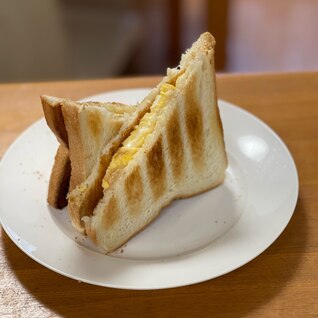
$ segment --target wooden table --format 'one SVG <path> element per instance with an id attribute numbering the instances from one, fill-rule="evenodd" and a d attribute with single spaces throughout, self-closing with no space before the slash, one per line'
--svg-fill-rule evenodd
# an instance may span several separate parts
<path id="1" fill-rule="evenodd" d="M 53 317 L 57 316 L 78 317 L 97 317 L 101 316 L 118 317 L 144 316 L 149 317 L 318 317 L 318 136 L 318 73 L 297 73 L 293 74 L 230 75 L 220 75 L 217 80 L 219 97 L 237 104 L 251 112 L 266 122 L 278 133 L 288 146 L 296 162 L 300 180 L 300 190 L 298 203 L 293 217 L 283 234 L 261 255 L 243 267 L 222 277 L 195 285 L 179 288 L 155 291 L 141 291 L 119 290 L 93 286 L 66 278 L 49 270 L 35 262 L 18 249 L 1 228 L 0 251 L 0 317 Z M 20 84 L 0 85 L 0 158 L 12 141 L 28 126 L 43 115 L 39 100 L 39 94 L 49 94 L 77 99 L 85 96 L 114 89 L 153 86 L 160 78 L 144 78 Z"/>

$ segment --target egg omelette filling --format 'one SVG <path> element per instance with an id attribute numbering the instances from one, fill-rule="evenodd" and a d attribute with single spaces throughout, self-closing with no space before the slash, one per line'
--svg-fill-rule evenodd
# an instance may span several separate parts
<path id="1" fill-rule="evenodd" d="M 160 88 L 159 99 L 150 107 L 150 111 L 143 116 L 138 124 L 115 154 L 112 159 L 110 163 L 106 173 L 103 179 L 102 184 L 103 188 L 106 189 L 110 186 L 117 172 L 127 166 L 129 162 L 133 159 L 138 150 L 141 149 L 147 136 L 149 136 L 153 131 L 158 118 L 163 112 L 167 104 L 168 97 L 168 93 L 175 89 L 175 85 L 166 83 L 164 83 Z"/>

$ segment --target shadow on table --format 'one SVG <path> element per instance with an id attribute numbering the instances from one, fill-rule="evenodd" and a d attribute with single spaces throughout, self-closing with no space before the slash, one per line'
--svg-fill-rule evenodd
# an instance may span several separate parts
<path id="1" fill-rule="evenodd" d="M 29 258 L 14 245 L 4 232 L 2 236 L 4 251 L 13 272 L 24 287 L 40 303 L 32 305 L 47 308 L 57 314 L 67 317 L 112 316 L 119 316 L 184 317 L 243 317 L 264 305 L 281 292 L 292 278 L 302 261 L 302 256 L 307 246 L 307 230 L 304 206 L 299 198 L 294 216 L 281 236 L 261 255 L 241 268 L 219 278 L 195 285 L 179 288 L 149 291 L 139 291 L 121 290 L 99 287 L 75 281 L 62 276 L 41 266 Z M 34 274 L 30 276 L 28 270 L 32 270 Z"/>

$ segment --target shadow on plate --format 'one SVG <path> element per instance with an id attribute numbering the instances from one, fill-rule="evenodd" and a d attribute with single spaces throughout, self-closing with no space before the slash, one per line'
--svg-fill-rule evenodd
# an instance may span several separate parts
<path id="1" fill-rule="evenodd" d="M 53 313 L 67 317 L 88 317 L 94 314 L 98 316 L 142 316 L 147 315 L 153 317 L 176 317 L 196 317 L 204 315 L 208 317 L 244 317 L 262 306 L 278 295 L 288 284 L 302 262 L 302 257 L 307 245 L 307 231 L 305 211 L 301 198 L 299 199 L 294 215 L 286 229 L 276 241 L 263 253 L 258 257 L 244 266 L 224 276 L 202 283 L 190 286 L 171 289 L 143 291 L 123 290 L 99 287 L 75 281 L 60 275 L 40 265 L 28 257 L 17 247 L 2 230 L 2 244 L 8 265 L 16 277 L 31 296 L 38 301 L 28 303 L 30 311 L 34 313 L 41 312 L 41 316 L 49 316 Z M 14 315 L 23 315 L 26 309 L 23 305 L 15 309 Z M 23 297 L 27 297 L 27 293 L 18 296 L 19 301 L 23 301 Z M 297 233 L 297 237 L 293 234 Z"/>

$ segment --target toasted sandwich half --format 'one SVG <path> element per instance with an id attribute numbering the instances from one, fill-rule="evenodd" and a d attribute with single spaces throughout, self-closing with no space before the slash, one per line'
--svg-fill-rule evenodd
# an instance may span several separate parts
<path id="1" fill-rule="evenodd" d="M 69 208 L 72 214 L 82 221 L 78 229 L 86 232 L 91 239 L 108 253 L 117 249 L 156 218 L 163 207 L 167 206 L 174 199 L 188 197 L 213 188 L 223 182 L 227 165 L 227 159 L 223 137 L 223 131 L 217 101 L 214 62 L 214 39 L 210 33 L 204 33 L 182 57 L 180 64 L 176 69 L 168 69 L 167 75 L 147 96 L 130 119 L 122 128 L 119 133 L 103 150 L 100 158 L 89 177 L 72 191 L 69 196 Z"/>
<path id="2" fill-rule="evenodd" d="M 55 97 L 42 95 L 41 100 L 46 120 L 48 125 L 56 136 L 60 144 L 56 154 L 55 159 L 50 178 L 48 196 L 48 203 L 52 206 L 58 208 L 62 208 L 66 206 L 67 202 L 66 198 L 68 191 L 72 189 L 87 178 L 100 155 L 103 148 L 108 141 L 116 135 L 123 124 L 135 109 L 135 106 L 130 106 L 118 103 L 105 103 L 91 102 L 81 103 Z"/>

